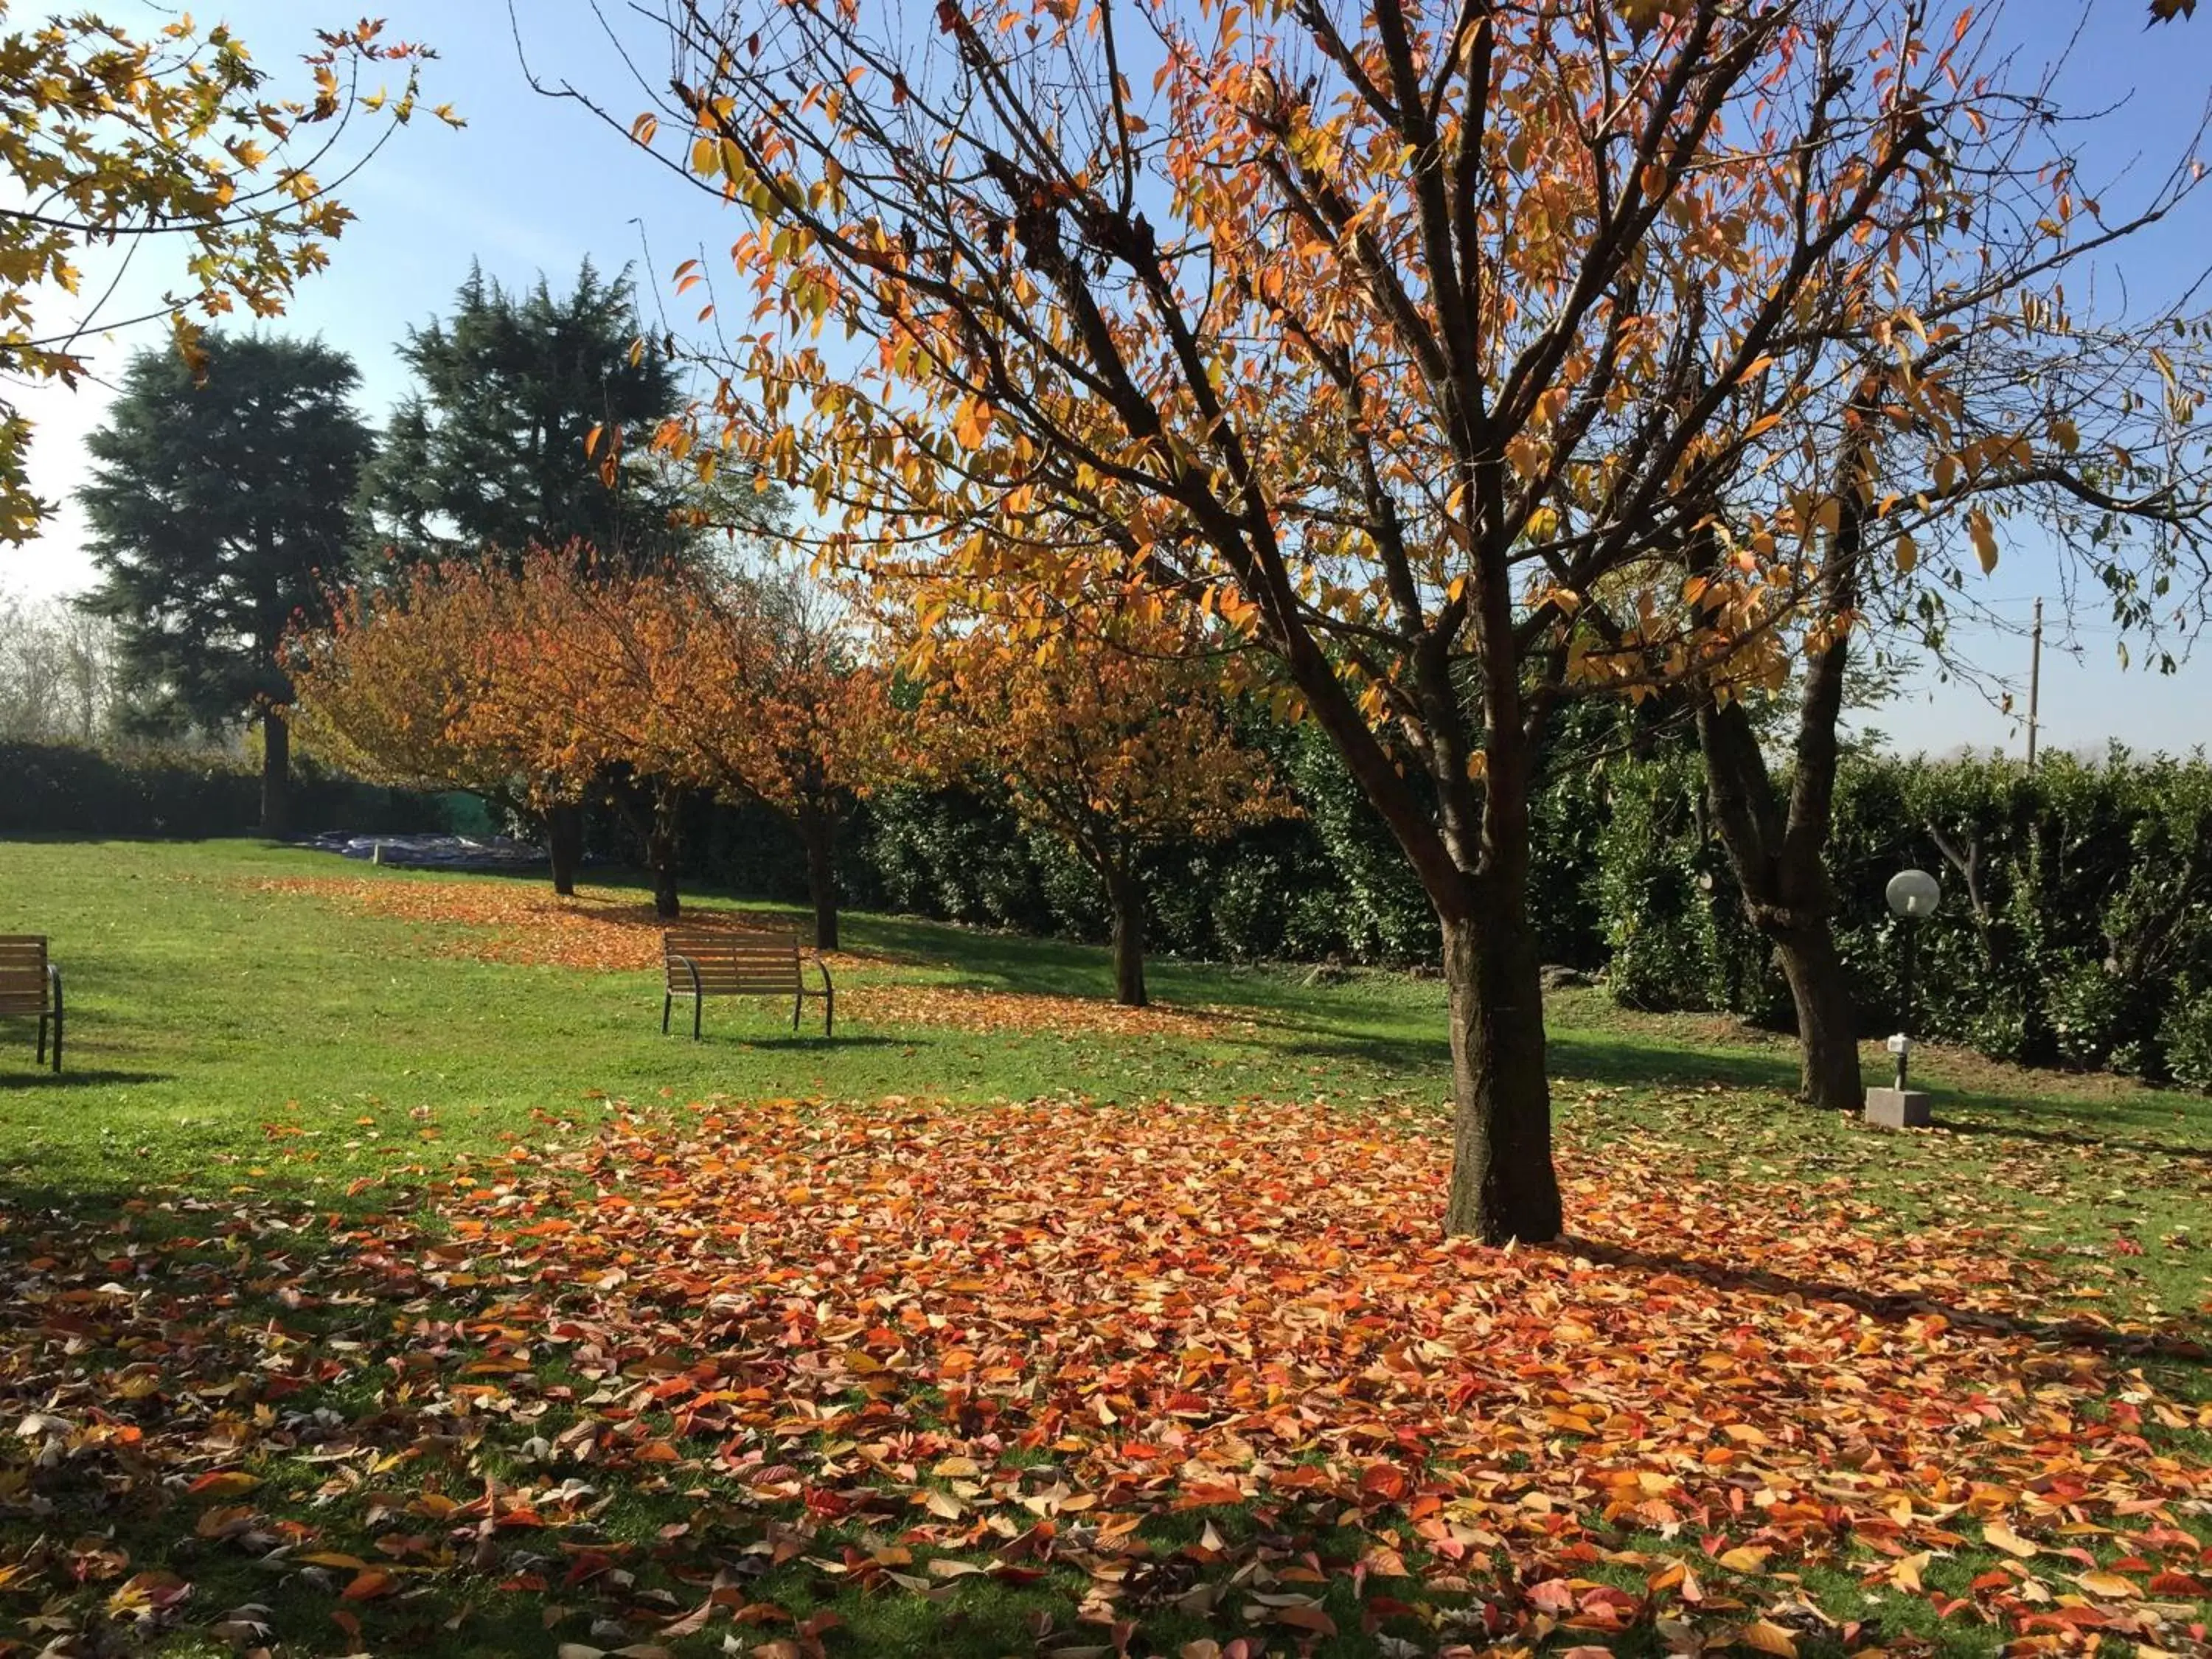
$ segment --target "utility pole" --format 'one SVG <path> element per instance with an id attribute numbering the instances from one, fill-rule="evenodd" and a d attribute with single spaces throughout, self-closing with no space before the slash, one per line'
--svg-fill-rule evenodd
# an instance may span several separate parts
<path id="1" fill-rule="evenodd" d="M 2037 750 L 2040 659 L 2043 640 L 2043 601 L 2039 596 L 2034 602 L 2032 641 L 2031 670 L 2027 720 L 2027 768 L 2033 772 L 2036 764 Z"/>

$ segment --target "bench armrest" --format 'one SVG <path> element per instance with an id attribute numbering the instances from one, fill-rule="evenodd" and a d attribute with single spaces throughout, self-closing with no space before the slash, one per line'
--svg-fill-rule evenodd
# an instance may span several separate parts
<path id="1" fill-rule="evenodd" d="M 664 969 L 670 964 L 681 964 L 689 974 L 691 982 L 691 993 L 696 999 L 702 996 L 699 968 L 696 961 L 687 956 L 672 951 L 665 954 Z"/>

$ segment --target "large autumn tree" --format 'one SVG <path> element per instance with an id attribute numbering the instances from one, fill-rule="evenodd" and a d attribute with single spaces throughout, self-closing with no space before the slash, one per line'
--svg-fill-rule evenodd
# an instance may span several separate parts
<path id="1" fill-rule="evenodd" d="M 0 32 L 0 174 L 9 202 L 0 211 L 0 377 L 76 386 L 89 372 L 93 343 L 136 324 L 169 323 L 190 359 L 198 324 L 240 311 L 261 318 L 281 313 L 300 280 L 320 270 L 352 216 L 334 194 L 415 111 L 422 47 L 386 40 L 381 24 L 366 21 L 321 33 L 304 60 L 303 86 L 282 93 L 226 25 L 202 30 L 182 16 L 142 37 L 85 10 Z M 51 507 L 31 492 L 24 466 L 31 424 L 10 402 L 0 401 L 0 541 L 27 540 Z M 137 317 L 111 307 L 122 272 L 114 265 L 144 251 L 175 270 L 157 305 Z M 381 64 L 400 70 L 404 83 L 395 92 L 362 81 Z"/>
<path id="2" fill-rule="evenodd" d="M 745 216 L 732 252 L 748 317 L 710 405 L 671 441 L 744 457 L 813 492 L 830 558 L 1056 593 L 1136 585 L 1226 620 L 1272 654 L 1399 842 L 1439 917 L 1455 1065 L 1455 1162 L 1445 1226 L 1493 1240 L 1551 1238 L 1561 1229 L 1529 885 L 1530 788 L 1545 726 L 1564 699 L 1725 672 L 1757 684 L 1779 676 L 1782 627 L 1817 586 L 1801 550 L 1838 524 L 1832 481 L 1800 483 L 1686 599 L 1681 562 L 1736 484 L 1802 454 L 1802 362 L 1826 346 L 1830 381 L 1885 331 L 1911 330 L 1911 268 L 1932 246 L 1974 246 L 1991 217 L 2060 216 L 2038 100 L 2011 89 L 1984 35 L 1962 13 L 1881 0 L 1686 0 L 1665 7 L 1401 0 L 1182 9 L 1137 0 L 946 0 L 921 27 L 879 9 L 732 3 L 667 8 L 676 69 L 660 109 L 629 128 Z"/>
<path id="3" fill-rule="evenodd" d="M 950 783 L 978 778 L 1001 788 L 1019 817 L 1060 838 L 1099 880 L 1110 909 L 1116 1000 L 1126 1006 L 1146 1006 L 1144 854 L 1160 846 L 1218 837 L 1291 810 L 1263 752 L 1239 741 L 1234 684 L 1206 640 L 1140 611 L 1054 619 L 989 615 L 963 617 L 913 642 L 907 653 L 915 680 L 909 728 L 917 771 Z"/>
<path id="4" fill-rule="evenodd" d="M 349 400 L 360 378 L 350 357 L 319 342 L 209 333 L 199 345 L 200 374 L 173 352 L 144 350 L 133 358 L 106 422 L 87 438 L 92 472 L 78 493 L 92 533 L 88 548 L 101 579 L 80 603 L 118 623 L 124 675 L 149 721 L 216 730 L 255 722 L 263 735 L 261 827 L 271 835 L 289 830 L 289 729 L 279 712 L 292 693 L 278 650 L 296 612 L 316 606 L 325 584 L 349 558 L 354 493 L 374 440 Z"/>

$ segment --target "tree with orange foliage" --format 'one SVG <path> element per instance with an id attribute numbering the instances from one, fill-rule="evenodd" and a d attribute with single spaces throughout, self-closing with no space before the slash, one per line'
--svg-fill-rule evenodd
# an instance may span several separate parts
<path id="1" fill-rule="evenodd" d="M 732 254 L 751 314 L 707 402 L 663 435 L 672 450 L 750 463 L 813 495 L 822 555 L 862 569 L 1060 601 L 1132 589 L 1227 622 L 1273 656 L 1401 845 L 1439 916 L 1454 1061 L 1455 1158 L 1444 1226 L 1494 1241 L 1553 1238 L 1561 1229 L 1529 878 L 1530 795 L 1547 722 L 1565 698 L 1778 684 L 1797 646 L 1824 638 L 1815 547 L 1844 532 L 1843 501 L 1865 489 L 1883 524 L 1987 524 L 1984 503 L 1948 490 L 1893 501 L 1884 477 L 1832 465 L 1869 362 L 1903 359 L 1879 404 L 1931 453 L 1956 450 L 1962 427 L 1917 343 L 1949 319 L 2034 318 L 2068 264 L 2170 208 L 2188 177 L 2110 226 L 2085 199 L 2041 88 L 2008 84 L 2003 47 L 1962 12 L 1868 0 L 1680 0 L 1616 9 L 1544 0 L 1507 9 L 1455 0 L 1171 6 L 1152 0 L 944 0 L 926 34 L 892 9 L 730 0 L 670 8 L 676 68 L 664 106 L 627 125 L 748 218 Z M 2040 421 L 1984 465 L 2063 468 L 2063 438 Z"/>
<path id="2" fill-rule="evenodd" d="M 492 693 L 496 658 L 489 648 L 515 627 L 515 584 L 506 572 L 488 564 L 459 560 L 445 565 L 417 564 L 330 594 L 330 622 L 317 628 L 295 627 L 286 640 L 283 659 L 295 690 L 284 717 L 315 754 L 358 776 L 395 787 L 466 790 L 545 824 L 556 891 L 571 894 L 582 851 L 578 808 L 590 776 L 525 732 L 499 729 L 477 714 Z"/>
<path id="3" fill-rule="evenodd" d="M 1002 785 L 1021 817 L 1060 836 L 1100 880 L 1109 902 L 1117 1002 L 1128 1006 L 1147 1006 L 1144 961 L 1146 900 L 1139 865 L 1145 851 L 1162 845 L 1218 837 L 1292 810 L 1263 753 L 1239 742 L 1230 685 L 1218 659 L 1176 626 L 1125 616 L 1093 632 L 1064 626 L 1041 634 L 1004 617 L 988 617 L 932 633 L 911 653 L 920 689 L 911 722 L 916 769 L 946 783 L 979 776 Z"/>
<path id="4" fill-rule="evenodd" d="M 837 946 L 835 835 L 852 799 L 872 782 L 886 705 L 884 674 L 860 659 L 821 600 L 801 585 L 673 568 L 611 568 L 577 544 L 530 548 L 509 561 L 410 566 L 388 584 L 334 595 L 332 626 L 294 635 L 287 656 L 301 682 L 299 723 L 320 750 L 360 775 L 395 783 L 463 787 L 528 805 L 553 821 L 594 795 L 617 807 L 640 836 L 659 915 L 678 915 L 677 835 L 683 799 L 692 790 L 763 805 L 790 824 L 805 846 L 820 948 Z M 556 887 L 570 891 L 574 852 L 556 859 Z"/>
<path id="5" fill-rule="evenodd" d="M 853 803 L 878 784 L 890 765 L 889 674 L 862 651 L 852 629 L 828 593 L 798 575 L 692 581 L 691 643 L 685 653 L 695 675 L 685 695 L 668 708 L 669 760 L 719 795 L 762 805 L 790 826 L 804 849 L 817 949 L 835 950 L 839 943 L 836 841 Z"/>
<path id="6" fill-rule="evenodd" d="M 821 595 L 801 583 L 668 567 L 646 570 L 610 569 L 567 551 L 534 549 L 515 565 L 508 626 L 487 643 L 492 661 L 468 726 L 496 739 L 514 738 L 568 774 L 599 775 L 644 840 L 660 914 L 676 915 L 675 840 L 682 797 L 691 790 L 764 806 L 790 825 L 805 848 L 818 949 L 837 948 L 835 835 L 851 799 L 871 783 L 884 698 L 882 674 L 859 659 Z"/>

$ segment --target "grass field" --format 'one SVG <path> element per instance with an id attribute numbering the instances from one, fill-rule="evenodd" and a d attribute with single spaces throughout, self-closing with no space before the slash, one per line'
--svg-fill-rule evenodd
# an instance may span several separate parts
<path id="1" fill-rule="evenodd" d="M 0 843 L 0 930 L 46 933 L 69 978 L 70 1066 L 59 1079 L 33 1070 L 27 1033 L 0 1031 L 0 1265 L 14 1285 L 4 1391 L 18 1426 L 0 1461 L 0 1630 L 30 1652 L 60 1636 L 161 1650 L 857 1652 L 1424 1652 L 1516 1646 L 1994 1652 L 2008 1641 L 2187 1650 L 2212 1601 L 2212 1407 L 2197 1350 L 2212 1316 L 2212 1102 L 2105 1079 L 2028 1074 L 1939 1050 L 1917 1067 L 1940 1102 L 1938 1130 L 1889 1135 L 1790 1105 L 1788 1043 L 1701 1017 L 1638 1018 L 1571 991 L 1548 1010 L 1572 1238 L 1511 1259 L 1437 1243 L 1433 1221 L 1447 1061 L 1436 981 L 1158 963 L 1153 1013 L 1115 1011 L 1102 951 L 884 917 L 849 918 L 834 1039 L 761 1003 L 710 1004 L 704 1043 L 659 1032 L 654 927 L 635 891 L 603 888 L 566 907 L 526 880 L 403 874 L 257 844 Z M 1826 1443 L 1822 1401 L 1906 1400 L 1923 1389 L 1945 1409 Z M 1375 1312 L 1283 1315 L 1320 1277 Z"/>

